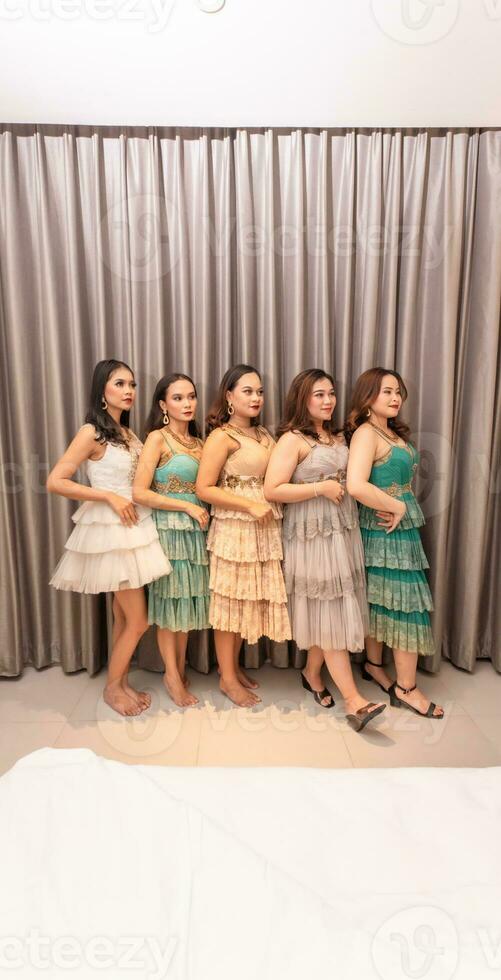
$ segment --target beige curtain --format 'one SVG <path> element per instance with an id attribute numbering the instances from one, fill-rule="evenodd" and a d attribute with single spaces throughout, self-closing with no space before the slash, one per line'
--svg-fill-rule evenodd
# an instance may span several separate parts
<path id="1" fill-rule="evenodd" d="M 55 592 L 46 584 L 69 533 L 73 503 L 46 496 L 44 477 L 83 420 L 93 364 L 104 357 L 124 358 L 136 371 L 140 390 L 132 424 L 140 435 L 155 380 L 167 369 L 188 371 L 199 384 L 201 418 L 222 373 L 232 362 L 247 360 L 263 370 L 266 388 L 266 423 L 275 426 L 289 379 L 306 366 L 324 366 L 337 378 L 338 420 L 342 421 L 353 381 L 360 372 L 377 363 L 400 370 L 411 392 L 406 413 L 422 455 L 417 488 L 427 520 L 423 541 L 429 557 L 437 654 L 421 664 L 438 671 L 441 654 L 470 671 L 476 658 L 489 658 L 501 670 L 499 579 L 499 338 L 501 279 L 501 131 L 105 129 L 0 125 L 1 266 L 0 281 L 2 458 L 0 673 L 15 676 L 27 661 L 39 667 L 59 661 L 66 671 L 99 669 L 107 654 L 106 601 Z M 257 664 L 268 654 L 278 666 L 304 661 L 295 647 L 247 648 L 246 663 Z M 213 657 L 208 634 L 190 639 L 190 661 L 201 670 L 208 670 Z M 139 648 L 139 663 L 156 669 L 161 665 L 150 633 Z"/>

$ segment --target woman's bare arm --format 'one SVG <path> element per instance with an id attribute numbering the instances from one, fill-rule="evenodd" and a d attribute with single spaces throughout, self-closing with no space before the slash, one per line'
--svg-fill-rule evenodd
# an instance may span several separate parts
<path id="1" fill-rule="evenodd" d="M 264 485 L 264 493 L 267 500 L 287 503 L 298 502 L 310 499 L 318 495 L 320 483 L 316 485 L 317 493 L 313 484 L 291 484 L 290 479 L 301 458 L 301 450 L 305 443 L 301 438 L 292 432 L 286 432 L 279 439 L 272 452 L 267 468 Z"/>
<path id="2" fill-rule="evenodd" d="M 250 513 L 254 502 L 217 486 L 218 479 L 235 442 L 219 427 L 211 432 L 204 445 L 196 485 L 196 492 L 200 499 L 210 504 L 241 512 Z"/>
<path id="3" fill-rule="evenodd" d="M 95 438 L 96 430 L 92 424 L 87 423 L 81 427 L 63 455 L 57 462 L 49 474 L 46 483 L 47 491 L 72 499 L 80 501 L 104 501 L 108 502 L 109 492 L 104 489 L 93 488 L 76 482 L 72 478 L 74 474 L 83 463 L 89 459 L 99 445 Z"/>
<path id="4" fill-rule="evenodd" d="M 363 504 L 375 510 L 399 514 L 405 513 L 406 508 L 404 503 L 369 482 L 369 478 L 374 460 L 377 443 L 377 435 L 367 427 L 361 427 L 353 434 L 350 445 L 347 473 L 347 490 L 352 496 Z"/>

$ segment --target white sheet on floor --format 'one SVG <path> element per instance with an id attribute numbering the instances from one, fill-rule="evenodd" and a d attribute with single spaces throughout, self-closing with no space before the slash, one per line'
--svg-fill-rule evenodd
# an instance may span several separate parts
<path id="1" fill-rule="evenodd" d="M 22 759 L 0 781 L 0 977 L 115 978 L 123 976 L 164 980 L 302 980 L 315 974 L 349 980 L 423 977 L 427 980 L 474 980 L 501 975 L 501 768 L 358 770 L 187 768 L 131 766 L 103 759 L 88 750 L 41 749 Z"/>

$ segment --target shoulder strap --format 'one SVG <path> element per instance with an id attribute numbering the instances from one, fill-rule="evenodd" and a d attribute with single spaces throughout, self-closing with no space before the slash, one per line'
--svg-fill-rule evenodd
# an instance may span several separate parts
<path id="1" fill-rule="evenodd" d="M 260 425 L 256 427 L 269 441 L 273 443 L 275 441 L 273 437 L 266 427 L 267 426 Z"/>
<path id="2" fill-rule="evenodd" d="M 160 430 L 163 437 L 172 456 L 177 454 L 177 450 L 175 448 L 173 449 L 169 439 L 166 434 L 163 430 Z"/>
<path id="3" fill-rule="evenodd" d="M 226 425 L 222 425 L 221 428 L 227 435 L 227 436 L 238 444 L 239 448 L 241 448 L 241 442 L 237 435 L 235 435 L 227 429 Z M 235 450 L 235 452 L 237 451 L 239 450 Z"/>
<path id="4" fill-rule="evenodd" d="M 306 437 L 300 430 L 295 429 L 291 431 L 294 432 L 292 433 L 299 435 L 305 442 L 309 448 L 310 449 L 314 448 L 315 444 L 311 445 Z"/>

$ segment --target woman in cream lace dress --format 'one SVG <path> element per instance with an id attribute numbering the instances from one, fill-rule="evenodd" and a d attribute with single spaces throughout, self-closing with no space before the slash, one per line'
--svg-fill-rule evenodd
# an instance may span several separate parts
<path id="1" fill-rule="evenodd" d="M 210 599 L 209 620 L 214 629 L 221 690 L 237 704 L 245 707 L 261 700 L 255 692 L 257 686 L 239 665 L 239 655 L 242 639 L 254 644 L 263 635 L 277 642 L 291 638 L 284 581 L 282 573 L 281 507 L 265 501 L 263 489 L 264 478 L 274 441 L 266 429 L 256 423 L 263 404 L 262 380 L 253 367 L 240 364 L 227 372 L 222 380 L 216 401 L 208 417 L 209 435 L 204 446 L 197 482 L 197 495 L 212 505 L 212 520 L 208 537 L 208 549 L 210 553 Z"/>

